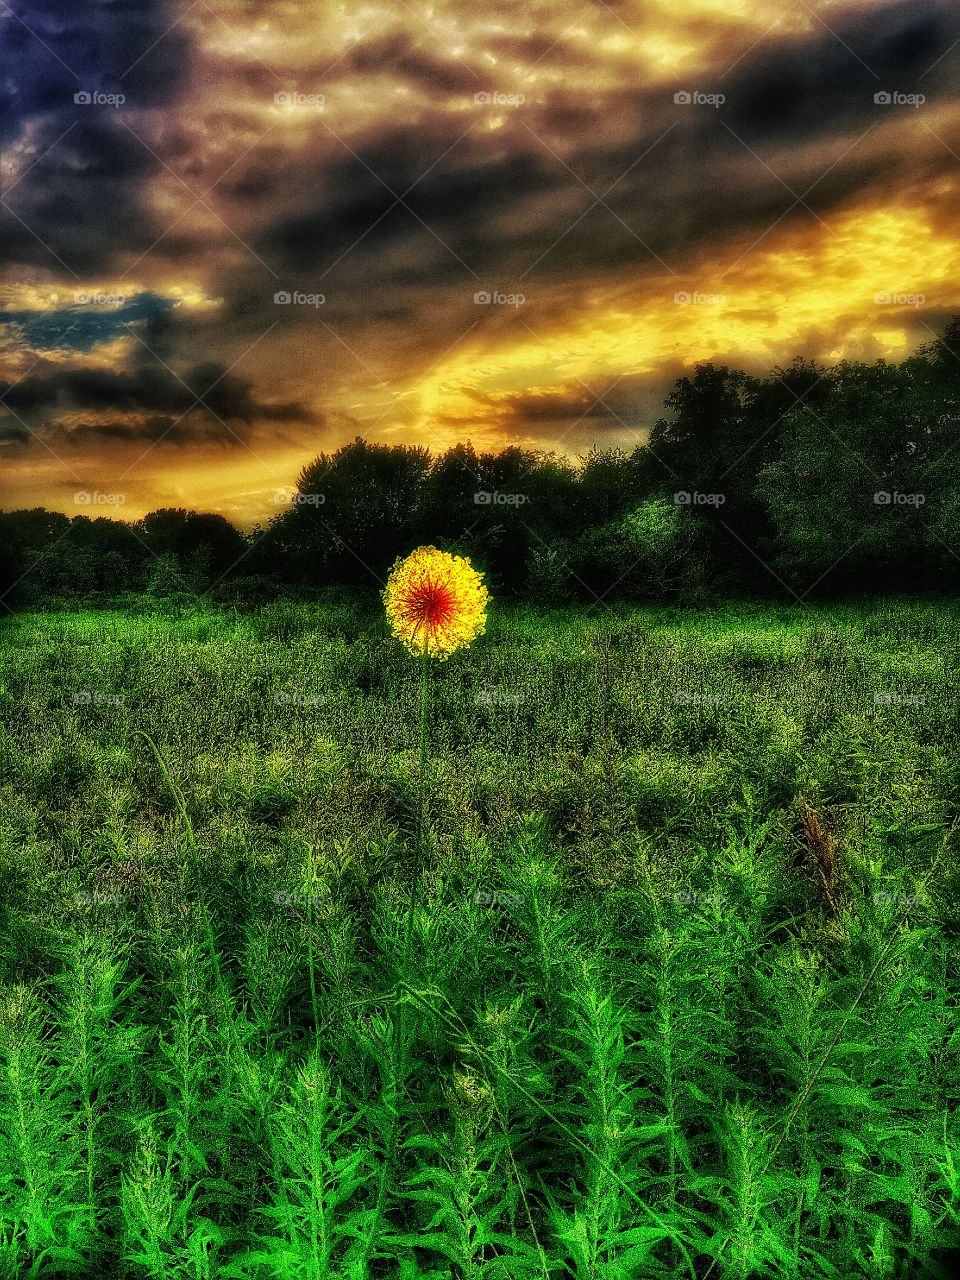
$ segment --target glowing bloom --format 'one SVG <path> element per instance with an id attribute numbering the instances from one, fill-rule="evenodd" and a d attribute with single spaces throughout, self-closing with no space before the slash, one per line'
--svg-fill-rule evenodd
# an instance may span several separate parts
<path id="1" fill-rule="evenodd" d="M 427 652 L 441 659 L 471 642 L 484 631 L 489 594 L 479 573 L 472 566 L 469 559 L 444 552 L 432 546 L 419 547 L 404 559 L 398 558 L 392 569 L 383 595 L 387 616 L 394 634 L 413 653 Z"/>

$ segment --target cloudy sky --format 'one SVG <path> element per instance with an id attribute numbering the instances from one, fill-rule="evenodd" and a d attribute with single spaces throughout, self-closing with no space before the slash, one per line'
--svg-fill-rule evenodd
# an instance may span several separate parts
<path id="1" fill-rule="evenodd" d="M 595 443 L 631 445 L 644 438 L 675 376 L 701 360 L 732 362 L 759 374 L 799 353 L 826 360 L 903 355 L 960 310 L 960 8 L 954 0 L 854 3 L 843 0 L 527 0 L 402 0 L 338 5 L 328 0 L 0 0 L 0 507 L 42 505 L 76 514 L 76 492 L 120 495 L 128 517 L 168 504 L 219 511 L 245 525 L 276 513 L 275 497 L 311 458 L 356 436 L 442 448 L 462 439 L 487 448 L 513 442 L 577 454 Z"/>

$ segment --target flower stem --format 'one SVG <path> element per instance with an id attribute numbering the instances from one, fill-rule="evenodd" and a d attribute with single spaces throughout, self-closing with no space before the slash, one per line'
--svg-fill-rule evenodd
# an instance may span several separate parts
<path id="1" fill-rule="evenodd" d="M 308 893 L 307 898 L 307 929 L 308 955 L 311 1007 L 315 1037 L 315 1043 L 319 1041 L 319 1029 L 313 931 L 313 904 L 315 893 L 315 880 L 316 876 L 315 857 L 315 847 L 311 845 L 309 860 Z"/>
<path id="2" fill-rule="evenodd" d="M 423 858 L 427 820 L 426 791 L 426 775 L 428 736 L 428 724 L 430 695 L 430 652 L 425 648 L 422 655 L 421 681 L 420 752 L 418 786 L 419 791 L 418 804 L 418 818 L 417 849 L 418 861 Z"/>
<path id="3" fill-rule="evenodd" d="M 421 660 L 420 712 L 418 788 L 416 834 L 405 942 L 404 970 L 409 962 L 411 950 L 412 928 L 421 873 L 425 854 L 427 823 L 426 778 L 430 692 L 430 652 L 424 648 Z"/>

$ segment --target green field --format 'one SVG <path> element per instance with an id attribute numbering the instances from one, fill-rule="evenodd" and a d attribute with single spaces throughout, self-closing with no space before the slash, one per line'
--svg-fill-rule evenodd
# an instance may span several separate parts
<path id="1" fill-rule="evenodd" d="M 960 606 L 917 602 L 782 608 L 568 610 L 492 609 L 485 637 L 430 671 L 429 743 L 420 774 L 420 666 L 389 637 L 376 607 L 346 601 L 273 605 L 249 613 L 183 608 L 21 614 L 0 623 L 0 1277 L 385 1278 L 640 1280 L 645 1277 L 951 1277 L 960 1244 L 960 904 L 956 822 L 960 812 Z"/>

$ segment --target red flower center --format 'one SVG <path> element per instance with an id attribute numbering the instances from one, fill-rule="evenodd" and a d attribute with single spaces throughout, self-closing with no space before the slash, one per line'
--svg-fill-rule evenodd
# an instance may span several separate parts
<path id="1" fill-rule="evenodd" d="M 426 578 L 410 591 L 405 602 L 404 612 L 407 619 L 415 623 L 418 631 L 422 625 L 428 635 L 433 635 L 448 623 L 453 613 L 455 601 L 453 592 L 447 583 Z"/>

